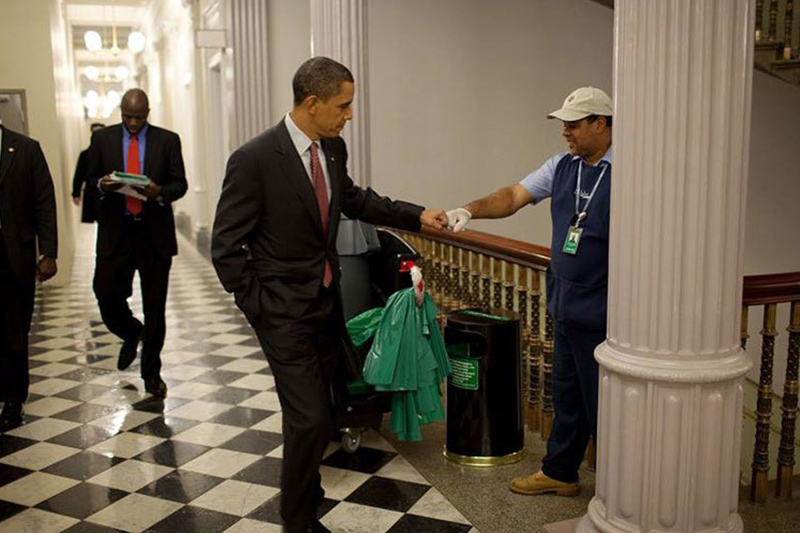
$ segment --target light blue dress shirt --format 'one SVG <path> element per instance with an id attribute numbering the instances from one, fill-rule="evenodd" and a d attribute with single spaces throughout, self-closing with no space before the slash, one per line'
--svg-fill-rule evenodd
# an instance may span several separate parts
<path id="1" fill-rule="evenodd" d="M 532 203 L 535 204 L 551 196 L 553 185 L 553 178 L 558 164 L 564 156 L 569 156 L 569 152 L 563 152 L 549 159 L 538 169 L 532 172 L 519 182 L 525 189 L 533 195 L 534 199 Z M 613 147 L 610 147 L 597 164 L 604 162 L 611 165 L 613 157 Z M 580 156 L 572 156 L 574 160 Z"/>

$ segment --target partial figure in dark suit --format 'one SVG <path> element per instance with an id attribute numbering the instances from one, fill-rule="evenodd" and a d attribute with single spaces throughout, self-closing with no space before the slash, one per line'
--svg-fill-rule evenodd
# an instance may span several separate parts
<path id="1" fill-rule="evenodd" d="M 123 96 L 121 104 L 122 123 L 105 128 L 94 133 L 89 151 L 88 186 L 102 189 L 98 205 L 98 230 L 96 250 L 96 266 L 93 286 L 103 320 L 109 330 L 123 340 L 117 365 L 120 370 L 128 368 L 135 358 L 141 341 L 141 374 L 147 392 L 160 397 L 166 396 L 167 388 L 160 376 L 161 363 L 160 354 L 166 333 L 165 312 L 169 273 L 173 256 L 178 253 L 172 204 L 186 193 L 187 186 L 179 136 L 173 132 L 148 124 L 149 106 L 147 95 L 141 89 L 131 89 Z M 108 176 L 115 171 L 146 175 L 151 181 L 148 186 L 138 188 L 144 200 L 113 192 L 121 187 Z M 144 313 L 144 324 L 133 315 L 127 301 L 132 294 L 132 283 L 135 271 L 139 271 Z"/>
<path id="2" fill-rule="evenodd" d="M 57 239 L 56 205 L 53 184 L 46 160 L 38 142 L 0 126 L 0 296 L 0 400 L 5 403 L 0 418 L 0 431 L 6 431 L 23 424 L 23 407 L 28 395 L 29 383 L 28 360 L 28 338 L 34 305 L 35 280 L 45 281 L 56 275 Z M 39 256 L 37 260 L 37 239 Z"/>
<path id="3" fill-rule="evenodd" d="M 95 222 L 97 217 L 96 212 L 97 210 L 98 192 L 96 187 L 83 187 L 87 183 L 88 163 L 88 155 L 89 149 L 87 148 L 80 153 L 73 178 L 72 195 L 73 203 L 77 206 L 82 208 L 81 217 L 81 222 L 87 223 L 91 223 Z M 92 123 L 90 129 L 92 134 L 106 126 L 101 123 Z"/>
<path id="4" fill-rule="evenodd" d="M 212 243 L 212 259 L 221 282 L 254 327 L 273 374 L 283 413 L 284 446 L 281 485 L 281 512 L 287 533 L 328 531 L 315 517 L 324 494 L 320 483 L 319 466 L 333 430 L 331 382 L 346 334 L 339 287 L 339 260 L 335 246 L 341 213 L 352 219 L 418 231 L 422 225 L 441 229 L 446 223 L 445 213 L 389 199 L 355 185 L 347 173 L 347 149 L 339 134 L 352 116 L 351 106 L 355 90 L 353 76 L 346 67 L 330 59 L 318 56 L 302 64 L 293 79 L 294 107 L 281 122 L 238 148 L 229 159 L 214 225 Z"/>

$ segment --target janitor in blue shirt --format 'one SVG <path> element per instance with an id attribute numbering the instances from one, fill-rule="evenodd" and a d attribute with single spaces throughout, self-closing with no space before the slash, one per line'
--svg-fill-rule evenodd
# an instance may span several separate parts
<path id="1" fill-rule="evenodd" d="M 513 479 L 509 487 L 513 492 L 529 495 L 548 493 L 572 497 L 579 493 L 578 470 L 590 438 L 597 434 L 598 367 L 593 351 L 606 337 L 609 219 L 612 152 L 612 126 L 613 104 L 606 92 L 593 87 L 581 87 L 565 98 L 562 108 L 547 116 L 563 121 L 562 134 L 568 144 L 568 152 L 556 155 L 517 184 L 500 189 L 484 198 L 448 212 L 448 222 L 453 231 L 461 231 L 472 218 L 502 218 L 510 216 L 526 205 L 538 203 L 551 197 L 552 234 L 551 265 L 547 272 L 547 307 L 555 322 L 553 385 L 554 422 L 541 469 L 534 474 Z"/>

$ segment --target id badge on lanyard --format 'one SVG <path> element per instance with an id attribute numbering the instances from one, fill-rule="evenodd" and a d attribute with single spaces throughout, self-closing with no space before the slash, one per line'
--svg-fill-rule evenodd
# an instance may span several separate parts
<path id="1" fill-rule="evenodd" d="M 582 165 L 582 160 L 579 161 L 577 181 L 575 195 L 575 222 L 569 226 L 563 247 L 562 248 L 563 253 L 571 255 L 577 255 L 583 230 L 580 225 L 588 216 L 588 209 L 601 182 L 608 167 L 604 166 L 582 210 L 580 208 Z"/>

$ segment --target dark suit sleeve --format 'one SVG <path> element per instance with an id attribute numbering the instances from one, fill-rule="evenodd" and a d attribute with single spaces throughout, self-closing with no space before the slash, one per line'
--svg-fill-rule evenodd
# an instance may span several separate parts
<path id="1" fill-rule="evenodd" d="M 88 166 L 88 149 L 82 151 L 79 156 L 73 178 L 72 189 L 72 196 L 76 198 L 81 196 L 81 191 L 84 181 L 86 181 Z"/>
<path id="2" fill-rule="evenodd" d="M 174 133 L 169 136 L 169 141 L 165 143 L 165 156 L 168 160 L 168 177 L 164 182 L 160 195 L 163 200 L 170 203 L 174 202 L 183 197 L 187 191 L 188 186 L 186 177 L 181 145 L 180 137 Z"/>
<path id="3" fill-rule="evenodd" d="M 342 183 L 342 212 L 349 218 L 362 220 L 369 223 L 383 225 L 416 232 L 420 231 L 421 226 L 420 215 L 424 209 L 422 206 L 402 201 L 395 201 L 379 195 L 372 188 L 363 189 L 354 184 L 352 180 L 346 173 L 347 153 L 346 146 L 343 140 L 338 139 L 338 147 L 341 151 L 342 165 L 344 169 Z"/>
<path id="4" fill-rule="evenodd" d="M 103 177 L 102 160 L 100 141 L 98 138 L 98 132 L 92 134 L 90 146 L 87 151 L 87 155 L 86 159 L 87 163 L 87 168 L 85 176 L 86 184 L 86 188 L 91 187 L 98 191 L 98 182 L 101 177 Z M 104 196 L 101 191 L 98 197 L 102 199 Z"/>
<path id="5" fill-rule="evenodd" d="M 39 250 L 41 254 L 51 258 L 57 258 L 58 239 L 55 196 L 53 183 L 46 160 L 39 144 L 37 142 L 32 151 L 32 165 L 34 189 L 36 231 L 38 238 Z"/>
<path id="6" fill-rule="evenodd" d="M 215 218 L 211 246 L 213 264 L 226 291 L 235 293 L 245 290 L 252 281 L 253 274 L 247 273 L 246 264 L 249 253 L 248 246 L 261 217 L 262 207 L 262 199 L 260 187 L 261 176 L 251 154 L 236 150 L 229 159 Z"/>

